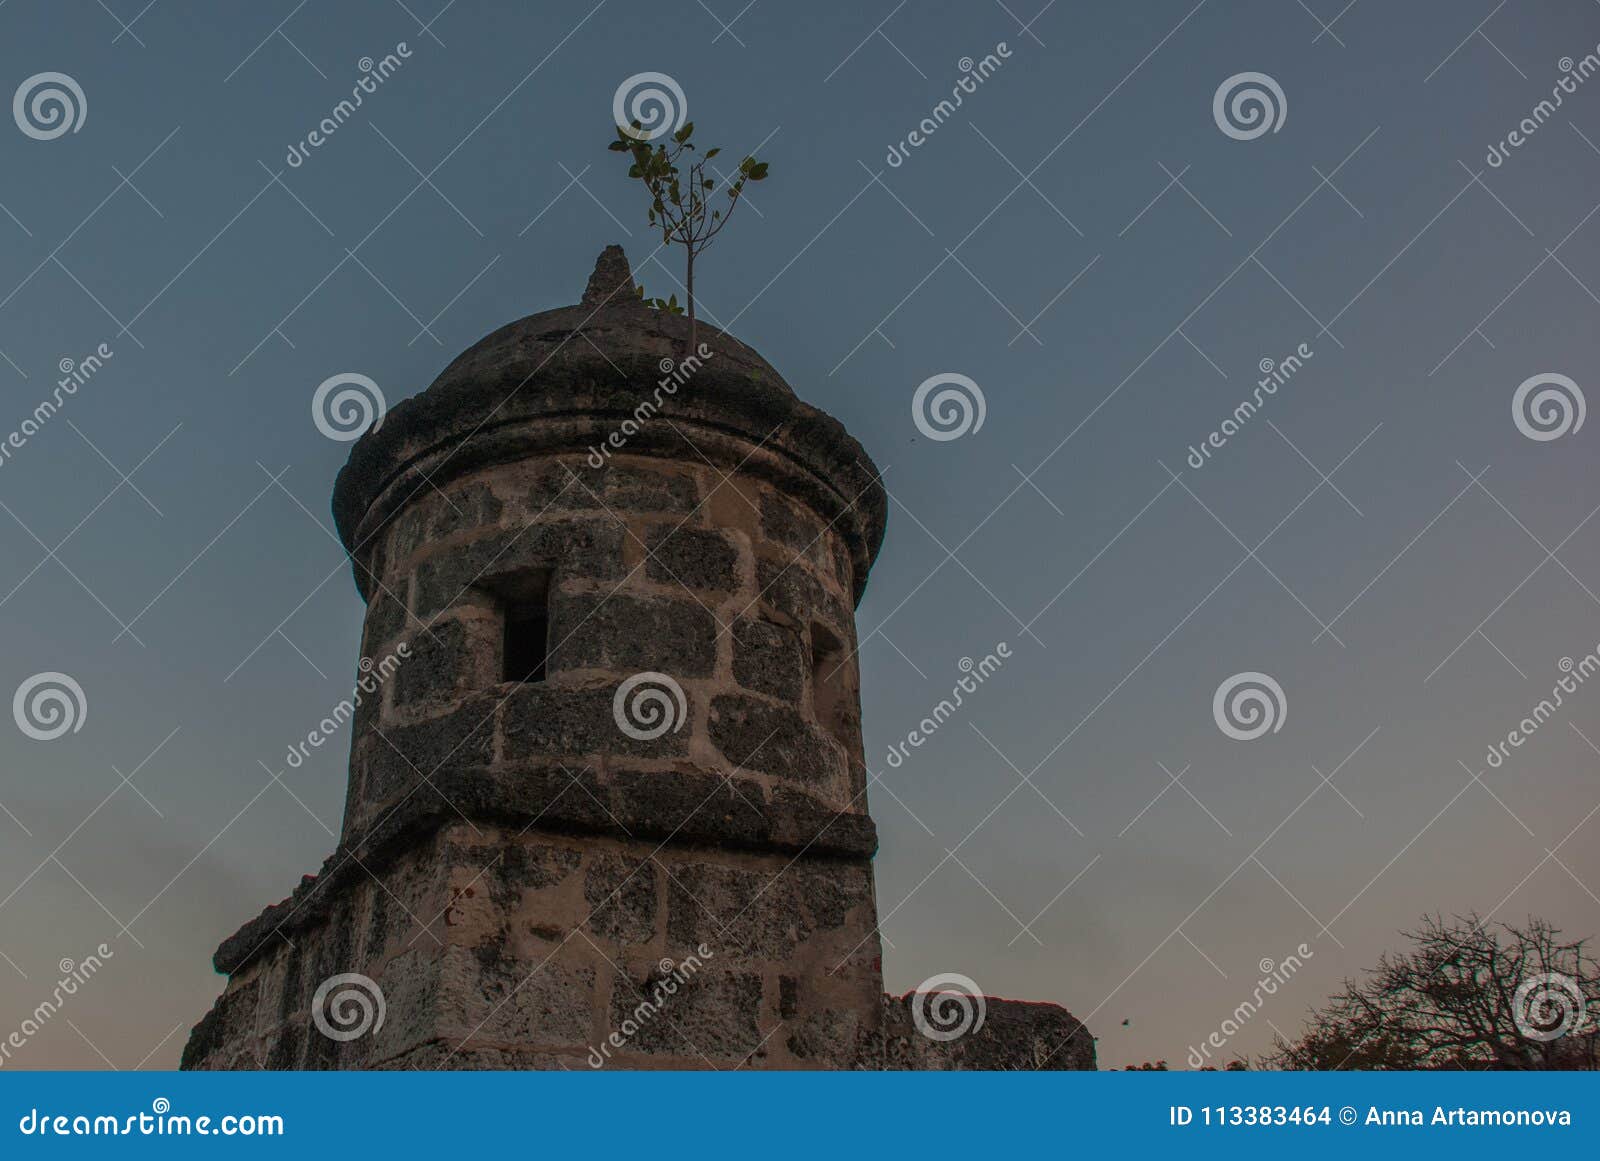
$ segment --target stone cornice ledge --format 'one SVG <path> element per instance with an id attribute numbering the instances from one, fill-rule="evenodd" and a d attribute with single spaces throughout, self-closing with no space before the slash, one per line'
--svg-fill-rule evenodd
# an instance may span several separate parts
<path id="1" fill-rule="evenodd" d="M 778 788 L 770 800 L 752 802 L 717 774 L 616 771 L 602 779 L 590 771 L 575 776 L 563 767 L 511 767 L 443 769 L 433 776 L 433 790 L 422 786 L 372 827 L 335 849 L 316 876 L 307 876 L 289 898 L 269 907 L 220 945 L 212 960 L 217 972 L 233 975 L 273 946 L 277 937 L 326 921 L 341 887 L 363 881 L 441 828 L 466 818 L 479 823 L 527 828 L 536 822 L 538 831 L 670 841 L 676 845 L 714 846 L 824 858 L 870 859 L 878 848 L 875 826 L 866 814 L 834 812 L 803 792 Z"/>

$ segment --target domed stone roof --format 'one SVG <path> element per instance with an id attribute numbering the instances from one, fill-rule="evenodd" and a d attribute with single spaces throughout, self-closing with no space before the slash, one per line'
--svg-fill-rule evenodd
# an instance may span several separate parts
<path id="1" fill-rule="evenodd" d="M 636 421 L 622 453 L 668 457 L 766 476 L 810 505 L 851 543 L 858 599 L 882 540 L 888 505 L 878 471 L 863 448 L 836 419 L 800 400 L 778 372 L 754 349 L 703 321 L 698 325 L 699 365 L 689 362 L 687 318 L 652 309 L 640 299 L 626 257 L 618 245 L 603 250 L 580 303 L 527 316 L 491 332 L 454 359 L 424 392 L 395 404 L 379 425 L 358 439 L 334 486 L 334 519 L 364 590 L 362 556 L 379 528 L 421 490 L 482 467 L 535 455 L 587 452 L 602 445 L 625 421 Z M 682 361 L 681 382 L 670 394 L 654 390 Z M 653 417 L 637 422 L 639 406 L 648 400 L 654 405 Z"/>
<path id="2" fill-rule="evenodd" d="M 497 329 L 462 352 L 437 377 L 426 393 L 449 393 L 464 384 L 499 383 L 511 389 L 555 363 L 558 369 L 591 362 L 600 363 L 641 355 L 656 361 L 683 357 L 689 329 L 685 318 L 656 310 L 643 302 L 622 247 L 612 244 L 601 253 L 580 303 L 533 314 Z M 795 395 L 776 370 L 752 348 L 701 321 L 698 338 L 712 347 L 717 361 L 755 379 L 759 385 L 791 396 Z"/>

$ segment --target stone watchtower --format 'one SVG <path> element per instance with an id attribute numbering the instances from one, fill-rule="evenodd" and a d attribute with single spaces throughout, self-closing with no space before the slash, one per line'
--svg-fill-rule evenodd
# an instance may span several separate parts
<path id="1" fill-rule="evenodd" d="M 365 692 L 354 710 L 348 798 L 340 844 L 319 873 L 222 944 L 213 962 L 229 983 L 184 1050 L 184 1068 L 370 1068 L 1093 1067 L 1092 1039 L 1060 1008 L 992 1000 L 960 1039 L 919 1033 L 928 996 L 883 996 L 853 613 L 884 535 L 887 497 L 865 452 L 837 421 L 800 401 L 766 360 L 732 337 L 702 325 L 699 351 L 687 352 L 688 323 L 643 305 L 620 247 L 603 253 L 580 304 L 534 315 L 490 333 L 358 441 L 335 486 L 334 514 L 367 607 L 362 650 Z"/>

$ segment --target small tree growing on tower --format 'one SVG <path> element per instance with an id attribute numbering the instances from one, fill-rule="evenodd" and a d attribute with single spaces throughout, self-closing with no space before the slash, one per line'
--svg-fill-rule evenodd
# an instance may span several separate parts
<path id="1" fill-rule="evenodd" d="M 759 182 L 767 176 L 768 164 L 748 155 L 739 164 L 736 176 L 724 184 L 706 174 L 709 162 L 721 151 L 719 147 L 700 152 L 692 140 L 694 122 L 686 122 L 669 136 L 670 143 L 651 144 L 640 121 L 635 119 L 629 127 L 617 126 L 617 138 L 607 146 L 612 151 L 627 153 L 632 158 L 628 176 L 642 182 L 650 198 L 648 224 L 661 231 L 664 245 L 679 244 L 684 248 L 686 304 L 690 329 L 689 351 L 697 350 L 697 324 L 695 300 L 695 265 L 698 257 L 727 225 L 748 182 Z M 652 305 L 678 314 L 675 294 L 668 300 L 652 299 Z M 712 209 L 712 200 L 720 184 L 728 199 L 725 209 Z"/>

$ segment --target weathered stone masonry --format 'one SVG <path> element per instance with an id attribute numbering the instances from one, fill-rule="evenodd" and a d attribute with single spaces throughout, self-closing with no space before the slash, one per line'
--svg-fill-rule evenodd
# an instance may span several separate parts
<path id="1" fill-rule="evenodd" d="M 989 999 L 986 1026 L 951 1043 L 928 1040 L 912 1027 L 908 1000 L 883 996 L 872 865 L 877 836 L 867 809 L 854 612 L 883 537 L 887 501 L 869 457 L 835 420 L 801 402 L 758 353 L 702 325 L 709 356 L 644 420 L 633 417 L 687 343 L 687 323 L 641 305 L 620 248 L 607 249 L 580 304 L 531 316 L 488 335 L 357 443 L 335 487 L 334 512 L 367 607 L 362 656 L 377 659 L 406 642 L 412 655 L 356 717 L 341 844 L 317 875 L 222 944 L 214 962 L 229 984 L 184 1051 L 184 1068 L 587 1068 L 601 1045 L 606 1068 L 1093 1068 L 1093 1039 L 1061 1008 Z M 387 1006 L 382 1028 L 347 1042 L 321 1035 L 311 1020 L 312 998 L 322 980 L 356 971 L 378 982 Z M 619 730 L 612 703 L 621 682 L 644 670 L 671 676 L 688 706 L 681 728 L 641 741 Z M 640 1009 L 667 976 L 694 970 L 657 1011 Z M 526 648 L 531 633 L 539 671 L 507 673 Z"/>

